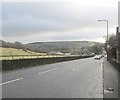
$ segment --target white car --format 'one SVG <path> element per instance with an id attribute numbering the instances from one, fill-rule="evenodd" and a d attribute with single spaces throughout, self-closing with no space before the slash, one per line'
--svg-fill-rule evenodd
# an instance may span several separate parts
<path id="1" fill-rule="evenodd" d="M 101 59 L 101 56 L 100 55 L 96 55 L 94 58 L 95 59 L 99 59 L 97 60 Z"/>

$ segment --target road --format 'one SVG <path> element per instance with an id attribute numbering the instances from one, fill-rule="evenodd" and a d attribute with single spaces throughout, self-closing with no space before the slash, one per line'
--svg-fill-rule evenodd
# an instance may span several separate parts
<path id="1" fill-rule="evenodd" d="M 0 85 L 1 87 L 2 85 L 2 94 L 3 98 L 103 98 L 103 76 L 102 71 L 103 73 L 102 65 L 103 61 L 101 60 L 94 60 L 94 58 L 88 58 L 86 59 L 82 59 L 70 61 L 63 62 L 45 65 L 29 68 L 18 70 L 16 70 L 8 72 L 4 72 L 2 75 L 2 82 Z"/>

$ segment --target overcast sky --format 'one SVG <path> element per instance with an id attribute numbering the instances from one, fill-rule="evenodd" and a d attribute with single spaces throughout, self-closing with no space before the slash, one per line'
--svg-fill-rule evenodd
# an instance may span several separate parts
<path id="1" fill-rule="evenodd" d="M 2 16 L 0 22 L 2 22 L 2 39 L 11 42 L 19 41 L 23 43 L 35 42 L 48 41 L 80 41 L 84 40 L 91 41 L 104 42 L 104 38 L 102 37 L 106 36 L 106 23 L 104 22 L 99 22 L 96 20 L 101 19 L 105 19 L 109 21 L 109 34 L 114 33 L 116 33 L 116 28 L 118 25 L 118 1 L 120 0 L 60 0 L 62 1 L 56 0 L 45 0 L 34 0 L 34 2 L 31 0 L 24 0 L 24 2 L 21 1 L 23 0 L 17 0 L 20 2 L 16 2 L 12 0 L 3 0 L 2 5 Z"/>

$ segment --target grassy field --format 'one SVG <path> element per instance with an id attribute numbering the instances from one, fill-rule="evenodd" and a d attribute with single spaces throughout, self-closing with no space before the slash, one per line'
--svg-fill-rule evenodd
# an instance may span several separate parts
<path id="1" fill-rule="evenodd" d="M 25 51 L 22 49 L 8 48 L 4 48 L 0 47 L 0 48 L 2 52 L 0 52 L 0 56 L 3 55 L 9 55 L 7 56 L 16 55 L 46 55 L 46 53 L 38 53 L 27 50 Z"/>
<path id="2" fill-rule="evenodd" d="M 50 58 L 55 57 L 64 57 L 59 55 L 53 55 L 55 56 L 51 55 L 47 55 L 46 53 L 38 53 L 27 50 L 25 51 L 22 49 L 8 48 L 6 48 L 0 47 L 0 60 L 7 60 L 20 59 L 24 59 L 37 58 L 48 58 L 52 57 Z"/>

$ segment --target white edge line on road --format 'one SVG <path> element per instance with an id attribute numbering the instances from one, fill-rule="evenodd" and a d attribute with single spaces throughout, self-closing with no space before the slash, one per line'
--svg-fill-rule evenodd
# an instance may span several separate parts
<path id="1" fill-rule="evenodd" d="M 103 64 L 104 60 L 102 58 L 101 65 L 102 68 Z"/>
<path id="2" fill-rule="evenodd" d="M 19 79 L 15 79 L 10 81 L 5 82 L 0 84 L 1 85 L 7 84 L 12 82 L 16 82 L 16 81 L 24 79 L 25 78 L 17 78 Z"/>
<path id="3" fill-rule="evenodd" d="M 42 72 L 41 72 L 37 74 L 42 74 L 52 71 L 57 70 L 57 68 L 56 68 Z"/>
<path id="4" fill-rule="evenodd" d="M 78 69 L 75 68 L 72 69 L 73 71 Z"/>

